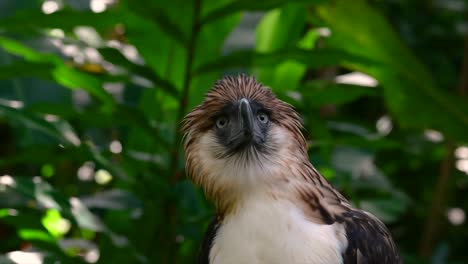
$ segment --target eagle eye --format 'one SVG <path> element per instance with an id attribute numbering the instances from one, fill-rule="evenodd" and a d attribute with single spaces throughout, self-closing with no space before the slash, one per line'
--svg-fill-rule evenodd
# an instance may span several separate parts
<path id="1" fill-rule="evenodd" d="M 260 123 L 264 124 L 268 123 L 269 119 L 268 115 L 264 112 L 260 111 L 257 115 L 257 118 Z"/>
<path id="2" fill-rule="evenodd" d="M 228 125 L 228 119 L 224 116 L 220 116 L 222 117 L 218 117 L 215 122 L 217 128 L 221 129 L 222 128 L 226 127 L 227 123 Z"/>

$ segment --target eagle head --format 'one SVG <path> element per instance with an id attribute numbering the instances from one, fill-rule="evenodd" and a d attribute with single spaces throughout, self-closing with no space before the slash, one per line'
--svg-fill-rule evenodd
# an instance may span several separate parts
<path id="1" fill-rule="evenodd" d="M 307 159 L 306 142 L 301 132 L 302 124 L 300 117 L 290 105 L 278 99 L 271 90 L 258 82 L 252 77 L 244 75 L 226 77 L 215 83 L 214 87 L 208 92 L 203 102 L 192 110 L 184 119 L 182 124 L 187 172 L 190 178 L 197 184 L 203 187 L 207 196 L 215 202 L 219 209 L 227 209 L 245 194 L 254 191 L 271 189 L 277 181 L 288 180 L 283 176 L 284 172 L 290 170 L 292 165 Z"/>

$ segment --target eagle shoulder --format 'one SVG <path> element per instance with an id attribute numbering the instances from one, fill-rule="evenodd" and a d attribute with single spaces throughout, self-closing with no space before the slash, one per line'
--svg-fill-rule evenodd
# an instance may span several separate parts
<path id="1" fill-rule="evenodd" d="M 360 209 L 353 208 L 346 198 L 342 195 L 314 168 L 311 165 L 304 173 L 313 184 L 303 185 L 298 189 L 300 196 L 307 206 L 306 213 L 310 218 L 313 221 L 327 225 L 338 223 L 342 225 L 346 234 L 347 242 L 347 247 L 342 254 L 344 264 L 370 264 L 374 263 L 393 264 L 397 264 L 402 263 L 402 259 L 390 233 L 383 222 L 373 215 Z"/>
<path id="2" fill-rule="evenodd" d="M 220 226 L 221 218 L 219 215 L 215 215 L 217 216 L 214 216 L 208 227 L 206 231 L 200 248 L 200 252 L 198 256 L 197 263 L 198 264 L 210 264 L 209 259 L 210 252 L 213 245 L 213 242 L 218 230 L 219 226 Z"/>
<path id="3" fill-rule="evenodd" d="M 397 264 L 402 263 L 402 260 L 395 244 L 394 243 L 388 230 L 382 222 L 374 216 L 364 211 L 355 209 L 336 216 L 335 215 L 336 221 L 343 224 L 348 242 L 348 246 L 342 255 L 344 264 L 370 264 L 374 263 L 391 264 Z"/>

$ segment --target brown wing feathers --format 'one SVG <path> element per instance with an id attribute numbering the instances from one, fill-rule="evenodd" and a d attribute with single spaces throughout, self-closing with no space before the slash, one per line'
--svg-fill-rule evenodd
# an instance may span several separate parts
<path id="1" fill-rule="evenodd" d="M 347 249 L 342 253 L 344 264 L 370 264 L 374 263 L 391 264 L 397 264 L 403 262 L 388 230 L 382 222 L 374 216 L 364 211 L 353 208 L 345 198 L 338 192 L 313 168 L 306 171 L 311 174 L 307 177 L 315 183 L 312 185 L 305 185 L 308 187 L 299 190 L 301 198 L 308 207 L 308 213 L 314 220 L 326 224 L 333 224 L 337 223 L 343 225 L 345 230 L 348 243 Z"/>

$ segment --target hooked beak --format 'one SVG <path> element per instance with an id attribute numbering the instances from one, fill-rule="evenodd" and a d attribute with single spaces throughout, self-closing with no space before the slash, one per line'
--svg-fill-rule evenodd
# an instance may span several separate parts
<path id="1" fill-rule="evenodd" d="M 239 107 L 239 117 L 240 127 L 241 131 L 248 140 L 252 137 L 254 128 L 254 118 L 252 110 L 250 104 L 247 99 L 243 98 L 240 100 Z"/>
<path id="2" fill-rule="evenodd" d="M 255 118 L 251 106 L 248 100 L 243 97 L 239 102 L 237 110 L 237 119 L 231 128 L 231 135 L 229 139 L 229 143 L 230 147 L 234 150 L 241 148 L 251 143 L 254 141 L 255 129 L 256 131 Z"/>

